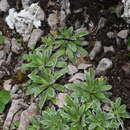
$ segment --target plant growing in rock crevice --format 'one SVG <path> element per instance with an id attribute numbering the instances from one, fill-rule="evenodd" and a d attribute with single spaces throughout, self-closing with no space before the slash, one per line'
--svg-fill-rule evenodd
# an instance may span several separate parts
<path id="1" fill-rule="evenodd" d="M 67 57 L 72 63 L 76 63 L 76 56 L 78 53 L 84 56 L 88 56 L 88 52 L 82 47 L 81 42 L 82 42 L 81 38 L 86 35 L 87 35 L 87 34 L 83 32 L 77 33 L 76 34 L 71 26 L 70 28 L 66 28 L 59 30 L 59 35 L 58 35 L 43 37 L 42 40 L 45 45 L 44 45 L 45 47 L 50 46 L 52 46 L 55 51 L 56 49 L 56 53 L 60 53 L 58 52 L 62 51 L 62 55 L 60 56 Z"/>
<path id="2" fill-rule="evenodd" d="M 65 28 L 59 31 L 59 35 L 52 35 L 42 38 L 42 40 L 44 43 L 42 46 L 36 49 L 30 54 L 24 56 L 24 59 L 28 61 L 22 67 L 32 72 L 28 75 L 29 79 L 29 85 L 27 93 L 34 96 L 34 99 L 38 99 L 39 108 L 42 114 L 39 120 L 31 121 L 32 125 L 29 126 L 29 130 L 35 130 L 33 129 L 44 130 L 104 130 L 109 129 L 107 130 L 119 129 L 121 126 L 123 129 L 123 123 L 122 118 L 130 118 L 126 111 L 125 105 L 121 105 L 120 99 L 117 99 L 116 102 L 112 102 L 109 98 L 110 94 L 109 91 L 112 87 L 106 84 L 105 78 L 95 78 L 95 73 L 91 68 L 86 75 L 85 81 L 67 84 L 64 85 L 57 82 L 60 79 L 68 72 L 68 68 L 66 68 L 68 62 L 76 63 L 76 55 L 79 53 L 85 56 L 87 55 L 87 51 L 82 48 L 81 43 L 81 37 L 87 34 L 83 33 L 74 33 L 73 28 Z M 70 95 L 66 97 L 66 104 L 61 108 L 55 107 L 55 102 L 53 102 L 56 98 L 57 92 L 68 92 Z M 44 105 L 47 100 L 53 101 L 48 106 L 44 107 Z M 105 104 L 109 105 L 107 111 L 101 106 Z"/>
<path id="3" fill-rule="evenodd" d="M 106 129 L 110 130 L 119 129 L 120 127 L 124 128 L 122 118 L 130 118 L 130 117 L 126 112 L 126 107 L 125 105 L 121 105 L 121 101 L 119 97 L 115 102 L 108 100 L 101 100 L 104 99 L 108 98 L 104 96 L 102 97 L 104 98 L 98 98 L 101 96 L 94 96 L 94 98 L 87 98 L 87 96 L 90 97 L 92 95 L 88 96 L 88 92 L 84 88 L 84 92 L 83 94 L 83 89 L 75 88 L 83 85 L 81 81 L 76 87 L 72 87 L 72 91 L 73 91 L 71 95 L 70 96 L 66 96 L 66 105 L 65 105 L 57 110 L 53 107 L 48 109 L 44 111 L 39 122 L 41 125 L 41 129 L 48 130 L 97 130 L 106 130 Z M 94 76 L 94 72 L 91 70 L 89 70 L 88 79 L 86 75 L 87 82 L 85 83 L 91 85 L 88 87 L 93 88 L 96 82 L 97 84 L 97 88 L 93 89 L 93 91 L 97 90 L 96 92 L 102 94 L 100 95 L 105 95 L 107 92 L 111 87 L 107 85 L 104 79 L 95 79 Z M 106 102 L 108 106 L 105 110 L 102 105 Z M 74 85 L 73 84 L 73 83 L 68 85 L 68 88 Z M 103 91 L 98 91 L 98 88 L 101 90 Z M 92 99 L 90 100 L 87 99 Z"/>

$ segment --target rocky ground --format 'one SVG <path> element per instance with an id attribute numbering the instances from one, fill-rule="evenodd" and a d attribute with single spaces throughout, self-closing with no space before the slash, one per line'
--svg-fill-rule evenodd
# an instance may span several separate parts
<path id="1" fill-rule="evenodd" d="M 1 126 L 10 129 L 11 124 L 14 120 L 19 120 L 19 115 L 21 115 L 21 121 L 24 116 L 23 112 L 29 114 L 27 111 L 31 109 L 35 114 L 35 104 L 28 105 L 29 99 L 25 96 L 24 89 L 27 78 L 27 73 L 21 72 L 20 67 L 24 61 L 22 57 L 25 54 L 31 52 L 30 47 L 35 45 L 35 43 L 38 47 L 41 43 L 40 37 L 47 35 L 50 31 L 54 31 L 60 28 L 73 26 L 76 31 L 83 31 L 89 33 L 85 38 L 84 44 L 85 42 L 84 48 L 89 51 L 90 56 L 82 60 L 82 57 L 79 57 L 79 62 L 85 66 L 79 66 L 82 67 L 89 68 L 89 66 L 93 66 L 95 68 L 97 76 L 101 75 L 105 76 L 109 84 L 112 85 L 112 98 L 113 100 L 118 97 L 122 97 L 122 103 L 127 104 L 127 111 L 130 112 L 130 48 L 128 45 L 129 30 L 129 26 L 126 22 L 121 16 L 123 12 L 123 4 L 118 0 L 101 1 L 99 0 L 70 0 L 70 5 L 68 4 L 69 0 L 29 0 L 0 0 L 0 33 L 5 36 L 4 44 L 0 44 L 0 89 L 3 89 L 11 91 L 12 98 L 12 102 L 7 105 L 4 114 L 2 114 L 0 120 Z M 32 27 L 27 28 L 25 25 L 21 26 L 15 25 L 18 23 L 14 23 L 15 28 L 11 29 L 6 19 L 9 14 L 9 8 L 15 8 L 17 12 L 29 6 L 31 1 L 31 3 L 38 2 L 41 8 L 41 13 L 38 14 L 38 17 L 41 22 L 41 26 L 35 23 L 34 28 Z M 68 79 L 72 81 L 82 77 L 81 75 L 77 76 L 78 74 L 78 68 L 74 66 L 69 66 L 74 72 L 76 76 Z M 129 120 L 125 120 L 125 124 L 126 128 L 130 127 L 130 118 Z M 24 130 L 23 128 L 19 128 L 19 130 Z M 39 26 L 39 30 L 35 27 Z M 22 32 L 19 28 L 23 28 Z M 27 31 L 25 34 L 25 29 Z"/>

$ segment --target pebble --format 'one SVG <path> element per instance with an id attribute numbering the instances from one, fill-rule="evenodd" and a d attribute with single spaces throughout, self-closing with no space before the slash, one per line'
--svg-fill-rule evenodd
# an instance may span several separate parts
<path id="1" fill-rule="evenodd" d="M 60 108 L 61 108 L 65 105 L 66 105 L 65 97 L 68 95 L 65 93 L 59 93 L 57 97 L 56 105 Z"/>
<path id="2" fill-rule="evenodd" d="M 43 31 L 40 29 L 34 29 L 29 40 L 28 45 L 29 48 L 34 48 L 36 44 L 43 34 Z"/>
<path id="3" fill-rule="evenodd" d="M 11 51 L 6 60 L 6 64 L 9 65 L 11 63 L 12 57 L 12 53 Z"/>
<path id="4" fill-rule="evenodd" d="M 128 63 L 126 64 L 121 67 L 123 71 L 124 71 L 126 75 L 130 75 L 130 63 Z"/>
<path id="5" fill-rule="evenodd" d="M 101 17 L 98 23 L 97 31 L 103 28 L 104 28 L 105 25 L 107 20 L 105 19 L 107 18 Z"/>
<path id="6" fill-rule="evenodd" d="M 112 39 L 116 37 L 117 36 L 113 33 L 115 32 L 107 32 L 107 37 L 110 39 Z"/>
<path id="7" fill-rule="evenodd" d="M 66 24 L 66 16 L 65 11 L 61 10 L 63 11 L 60 11 L 60 28 L 64 28 Z"/>
<path id="8" fill-rule="evenodd" d="M 0 11 L 6 12 L 9 8 L 9 5 L 7 0 L 1 0 L 0 3 Z"/>
<path id="9" fill-rule="evenodd" d="M 87 41 L 82 41 L 81 45 L 84 46 L 88 46 L 89 44 L 89 42 Z"/>
<path id="10" fill-rule="evenodd" d="M 85 70 L 92 66 L 92 64 L 86 64 L 82 63 L 78 65 L 78 69 L 81 70 Z"/>
<path id="11" fill-rule="evenodd" d="M 84 81 L 85 79 L 85 74 L 83 73 L 76 73 L 76 74 L 72 76 L 72 78 L 68 81 L 71 82 Z"/>
<path id="12" fill-rule="evenodd" d="M 126 39 L 128 35 L 128 30 L 120 30 L 122 31 L 118 32 L 117 36 L 122 39 Z"/>
<path id="13" fill-rule="evenodd" d="M 4 43 L 4 50 L 8 55 L 10 53 L 11 47 L 11 43 L 10 39 L 6 37 Z"/>
<path id="14" fill-rule="evenodd" d="M 12 87 L 11 91 L 11 95 L 15 94 L 18 90 L 19 88 L 20 87 L 16 84 Z"/>
<path id="15" fill-rule="evenodd" d="M 51 28 L 51 30 L 56 30 L 57 29 L 57 25 L 59 22 L 59 17 L 57 12 L 55 13 L 51 13 L 48 18 L 47 20 L 49 25 Z"/>
<path id="16" fill-rule="evenodd" d="M 101 50 L 102 45 L 100 41 L 96 41 L 95 44 L 95 45 L 91 52 L 90 53 L 89 58 L 90 56 L 90 60 L 94 60 L 94 59 L 96 56 Z"/>
<path id="17" fill-rule="evenodd" d="M 80 27 L 82 28 L 78 28 L 78 29 L 74 31 L 77 33 L 84 32 L 88 33 L 88 31 L 86 27 Z"/>
<path id="18" fill-rule="evenodd" d="M 70 0 L 62 0 L 62 4 L 61 9 L 64 10 L 65 10 L 65 12 L 67 15 L 71 13 L 70 6 Z"/>
<path id="19" fill-rule="evenodd" d="M 13 37 L 11 41 L 12 45 L 11 48 L 12 52 L 17 53 L 15 54 L 19 54 L 22 49 L 21 45 L 16 42 L 18 41 L 14 38 Z"/>
<path id="20" fill-rule="evenodd" d="M 104 46 L 104 53 L 111 52 L 113 52 L 114 54 L 115 50 L 113 47 L 114 46 L 108 46 L 110 47 Z"/>
<path id="21" fill-rule="evenodd" d="M 113 64 L 111 60 L 107 58 L 104 58 L 100 60 L 98 65 L 96 69 L 96 74 L 98 75 L 103 74 L 101 75 L 105 75 L 107 70 L 111 68 Z"/>
<path id="22" fill-rule="evenodd" d="M 4 129 L 5 129 L 9 130 L 12 122 L 15 116 L 15 115 L 22 107 L 20 104 L 20 102 L 23 102 L 23 99 L 19 99 L 17 100 L 12 100 L 12 102 L 9 110 L 4 123 L 3 128 Z"/>
<path id="23" fill-rule="evenodd" d="M 27 8 L 29 5 L 31 0 L 22 0 L 22 6 L 23 8 Z"/>
<path id="24" fill-rule="evenodd" d="M 0 53 L 0 59 L 6 59 L 6 54 L 4 50 L 1 50 Z"/>
<path id="25" fill-rule="evenodd" d="M 5 80 L 3 86 L 4 90 L 9 91 L 11 90 L 11 86 L 13 86 L 11 84 L 12 80 L 10 78 L 9 80 Z"/>
<path id="26" fill-rule="evenodd" d="M 24 110 L 21 115 L 20 119 L 20 123 L 18 128 L 16 129 L 19 130 L 27 130 L 28 125 L 29 127 L 30 119 L 33 119 L 37 114 L 37 107 L 36 103 L 31 103 L 33 104 L 29 104 L 31 105 L 27 108 L 29 109 Z"/>
<path id="27" fill-rule="evenodd" d="M 69 64 L 68 67 L 69 71 L 68 74 L 72 75 L 76 73 L 77 71 L 78 73 L 78 69 L 73 65 Z"/>
<path id="28" fill-rule="evenodd" d="M 0 71 L 0 79 L 2 79 L 6 74 L 4 71 Z"/>

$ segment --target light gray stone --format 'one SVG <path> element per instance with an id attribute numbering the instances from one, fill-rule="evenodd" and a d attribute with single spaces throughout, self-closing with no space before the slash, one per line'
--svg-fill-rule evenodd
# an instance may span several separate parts
<path id="1" fill-rule="evenodd" d="M 111 68 L 113 64 L 111 60 L 107 58 L 102 58 L 104 59 L 101 59 L 96 69 L 96 74 L 99 75 L 101 74 L 102 75 L 106 74 L 106 71 Z"/>
<path id="2" fill-rule="evenodd" d="M 52 30 L 56 30 L 58 26 L 57 26 L 59 22 L 59 19 L 58 12 L 54 12 L 56 13 L 51 13 L 48 18 L 47 20 L 49 25 L 51 29 Z"/>
<path id="3" fill-rule="evenodd" d="M 11 43 L 10 39 L 6 37 L 4 43 L 4 50 L 8 55 L 10 53 L 11 47 Z"/>
<path id="4" fill-rule="evenodd" d="M 102 45 L 100 41 L 96 41 L 95 44 L 95 45 L 91 52 L 90 53 L 89 58 L 90 56 L 90 60 L 94 60 L 94 59 L 96 56 L 101 50 Z"/>
<path id="5" fill-rule="evenodd" d="M 76 66 L 69 64 L 68 67 L 69 71 L 68 74 L 72 75 L 76 73 L 77 71 L 78 73 L 78 68 L 77 70 Z"/>
<path id="6" fill-rule="evenodd" d="M 115 50 L 113 47 L 114 46 L 108 46 L 110 47 L 104 46 L 104 53 L 111 52 L 113 52 L 114 54 Z"/>
<path id="7" fill-rule="evenodd" d="M 107 37 L 110 39 L 112 39 L 116 37 L 115 33 L 113 32 L 107 32 Z"/>
<path id="8" fill-rule="evenodd" d="M 81 45 L 84 46 L 88 46 L 89 44 L 89 42 L 87 41 L 82 41 Z"/>
<path id="9" fill-rule="evenodd" d="M 1 49 L 0 54 L 0 59 L 6 59 L 6 54 L 3 49 L 2 51 Z"/>
<path id="10" fill-rule="evenodd" d="M 6 74 L 4 71 L 0 71 L 0 79 L 2 79 Z"/>
<path id="11" fill-rule="evenodd" d="M 92 66 L 92 64 L 86 64 L 82 63 L 78 65 L 78 69 L 81 70 L 85 70 Z"/>
<path id="12" fill-rule="evenodd" d="M 9 8 L 9 5 L 7 0 L 1 0 L 0 3 L 0 11 L 6 12 Z"/>
<path id="13" fill-rule="evenodd" d="M 123 5 L 124 7 L 124 11 L 122 16 L 126 21 L 126 22 L 130 24 L 130 7 L 129 9 L 130 5 L 130 0 L 122 0 Z"/>
<path id="14" fill-rule="evenodd" d="M 77 74 L 73 75 L 69 81 L 69 82 L 73 82 L 84 81 L 85 79 L 85 74 L 83 73 L 75 73 Z"/>
<path id="15" fill-rule="evenodd" d="M 122 31 L 118 32 L 117 36 L 122 39 L 126 39 L 128 35 L 128 30 L 120 30 Z"/>
<path id="16" fill-rule="evenodd" d="M 32 0 L 22 0 L 22 7 L 25 8 L 29 7 L 30 1 Z"/>
<path id="17" fill-rule="evenodd" d="M 12 122 L 14 119 L 14 117 L 16 113 L 17 112 L 21 109 L 22 105 L 21 107 L 20 102 L 23 102 L 23 99 L 19 99 L 17 100 L 13 100 L 10 108 L 4 123 L 3 128 L 4 129 L 5 129 L 9 130 L 10 128 L 10 126 Z"/>
<path id="18" fill-rule="evenodd" d="M 11 90 L 12 84 L 11 85 L 12 80 L 10 78 L 9 80 L 5 80 L 3 86 L 4 90 L 9 91 Z"/>
<path id="19" fill-rule="evenodd" d="M 22 49 L 21 45 L 16 42 L 18 41 L 14 38 L 13 37 L 11 41 L 12 45 L 11 48 L 12 52 L 17 53 L 15 54 L 19 54 Z"/>
<path id="20" fill-rule="evenodd" d="M 43 34 L 43 31 L 40 29 L 34 29 L 32 33 L 28 43 L 28 47 L 31 48 L 35 47 L 36 44 Z"/>
<path id="21" fill-rule="evenodd" d="M 18 130 L 26 130 L 29 124 L 31 118 L 35 117 L 37 113 L 37 107 L 36 103 L 32 103 L 27 110 L 24 110 L 21 115 L 20 120 L 20 124 L 18 128 Z"/>
<path id="22" fill-rule="evenodd" d="M 57 97 L 56 105 L 60 108 L 61 108 L 65 105 L 66 105 L 65 97 L 68 95 L 65 93 L 59 93 Z"/>

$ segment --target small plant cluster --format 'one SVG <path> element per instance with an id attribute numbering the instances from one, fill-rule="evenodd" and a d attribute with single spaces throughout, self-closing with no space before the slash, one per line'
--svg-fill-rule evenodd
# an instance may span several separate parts
<path id="1" fill-rule="evenodd" d="M 65 75 L 68 71 L 67 65 L 68 61 L 73 62 L 71 63 L 76 64 L 76 55 L 81 54 L 85 56 L 88 55 L 87 51 L 81 47 L 81 38 L 87 33 L 74 33 L 74 31 L 72 27 L 68 28 L 70 29 L 66 28 L 59 30 L 59 35 L 50 35 L 43 38 L 42 39 L 42 40 L 44 44 L 36 49 L 30 54 L 26 54 L 23 58 L 29 62 L 21 67 L 27 70 L 30 70 L 31 72 L 28 76 L 30 80 L 29 83 L 31 85 L 31 89 L 29 86 L 28 90 L 28 94 L 32 94 L 35 98 L 38 97 L 40 98 L 39 104 L 41 109 L 47 99 L 54 99 L 54 96 L 55 98 L 57 92 L 61 92 L 65 91 L 65 87 L 57 82 L 61 77 Z"/>
<path id="2" fill-rule="evenodd" d="M 6 105 L 7 105 L 11 98 L 10 93 L 10 92 L 4 90 L 0 90 L 0 115 L 4 110 Z"/>
<path id="3" fill-rule="evenodd" d="M 94 69 L 90 69 L 86 75 L 85 81 L 80 81 L 75 83 L 65 84 L 59 81 L 63 79 L 68 71 L 67 65 L 70 61 L 72 64 L 76 64 L 76 56 L 79 54 L 86 56 L 88 55 L 87 51 L 81 47 L 81 42 L 82 42 L 81 38 L 87 34 L 83 33 L 74 33 L 73 28 L 64 28 L 59 31 L 59 35 L 50 35 L 46 37 L 42 38 L 44 44 L 36 49 L 35 48 L 31 54 L 24 55 L 24 59 L 29 63 L 24 64 L 23 68 L 28 70 L 31 73 L 28 75 L 29 79 L 28 84 L 32 87 L 28 87 L 27 93 L 34 96 L 34 101 L 35 99 L 39 100 L 39 108 L 42 114 L 39 119 L 32 120 L 30 125 L 28 126 L 28 130 L 115 130 L 120 128 L 124 129 L 123 121 L 122 118 L 129 118 L 129 116 L 126 112 L 126 106 L 121 104 L 121 99 L 119 98 L 114 102 L 110 100 L 111 93 L 107 92 L 112 88 L 110 85 L 107 85 L 105 80 L 103 77 L 99 78 L 95 78 L 95 74 L 93 70 Z M 55 105 L 56 97 L 59 92 L 66 93 L 66 104 L 60 108 Z"/>

